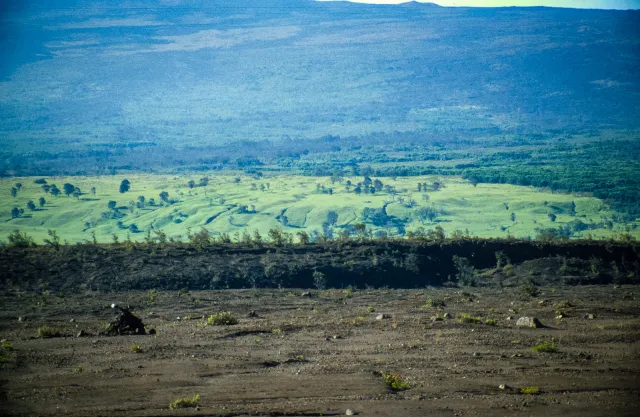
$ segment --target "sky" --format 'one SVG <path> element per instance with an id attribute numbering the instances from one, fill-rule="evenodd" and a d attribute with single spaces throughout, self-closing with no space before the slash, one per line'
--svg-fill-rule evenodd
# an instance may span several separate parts
<path id="1" fill-rule="evenodd" d="M 640 9 L 640 0 L 418 0 L 422 2 L 433 2 L 443 6 L 461 6 L 484 7 L 523 6 L 543 6 L 556 7 L 579 8 L 604 9 Z M 349 0 L 356 2 L 378 4 L 394 4 L 406 2 L 408 0 Z"/>

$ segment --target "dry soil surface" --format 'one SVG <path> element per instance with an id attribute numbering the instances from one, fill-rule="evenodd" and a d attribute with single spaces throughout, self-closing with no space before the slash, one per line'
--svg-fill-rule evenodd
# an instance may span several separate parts
<path id="1" fill-rule="evenodd" d="M 527 297 L 521 289 L 325 290 L 303 295 L 303 290 L 235 290 L 231 291 L 94 293 L 72 296 L 25 293 L 0 298 L 0 337 L 7 339 L 2 350 L 0 410 L 3 415 L 144 416 L 185 415 L 228 416 L 344 416 L 348 409 L 358 416 L 505 416 L 524 415 L 567 416 L 636 416 L 640 407 L 640 308 L 636 287 L 586 286 L 578 287 L 543 288 L 537 297 Z M 130 306 L 156 334 L 141 336 L 99 336 L 116 314 L 109 306 L 112 302 Z M 229 310 L 240 322 L 235 325 L 206 325 L 202 317 Z M 197 408 L 169 409 L 171 401 L 200 394 Z M 410 389 L 396 391 L 386 385 L 382 373 L 398 374 Z M 546 328 L 522 328 L 515 325 L 520 316 L 536 316 Z M 534 352 L 532 347 L 552 340 L 557 352 Z M 62 336 L 49 338 L 37 337 L 38 329 L 45 325 Z M 482 323 L 462 323 L 457 319 L 463 312 L 482 319 Z M 539 394 L 523 394 L 522 388 L 537 387 Z M 76 337 L 82 329 L 90 336 Z"/>

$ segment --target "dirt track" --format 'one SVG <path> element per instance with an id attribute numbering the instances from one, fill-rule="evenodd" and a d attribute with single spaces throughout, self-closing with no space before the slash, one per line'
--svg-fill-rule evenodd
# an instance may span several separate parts
<path id="1" fill-rule="evenodd" d="M 176 292 L 73 295 L 65 297 L 24 294 L 1 299 L 0 335 L 14 346 L 0 372 L 2 413 L 8 415 L 100 415 L 317 416 L 344 415 L 347 408 L 362 416 L 553 415 L 635 415 L 640 406 L 640 310 L 635 287 L 589 286 L 585 287 L 543 287 L 540 295 L 526 300 L 520 289 L 453 289 L 349 291 L 330 290 L 303 297 L 300 290 L 251 290 L 191 292 L 180 296 Z M 96 336 L 114 316 L 109 303 L 131 304 L 148 327 L 158 330 L 155 336 Z M 201 316 L 228 310 L 241 321 L 235 326 L 203 326 Z M 517 317 L 533 314 L 549 327 L 538 329 L 517 328 L 507 316 Z M 399 373 L 412 388 L 396 392 L 387 387 L 379 372 Z M 169 410 L 169 402 L 200 394 L 199 409 Z M 497 325 L 457 323 L 459 312 L 495 319 Z M 445 301 L 440 313 L 454 317 L 432 322 L 436 307 L 421 308 L 429 299 Z M 554 338 L 559 353 L 535 353 L 530 347 Z M 46 324 L 68 337 L 36 338 L 37 329 Z M 569 317 L 556 321 L 557 304 L 567 299 L 572 306 L 562 308 Z M 539 395 L 520 394 L 521 387 L 539 386 Z M 392 318 L 376 320 L 377 313 L 388 313 Z M 73 337 L 82 329 L 93 336 Z M 133 344 L 141 346 L 141 352 L 130 351 Z M 254 309 L 259 318 L 246 317 Z M 583 318 L 587 314 L 596 314 L 594 319 Z M 19 323 L 17 315 L 27 318 Z"/>

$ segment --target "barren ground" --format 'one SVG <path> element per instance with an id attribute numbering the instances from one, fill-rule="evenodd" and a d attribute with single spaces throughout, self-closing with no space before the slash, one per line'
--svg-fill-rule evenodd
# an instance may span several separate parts
<path id="1" fill-rule="evenodd" d="M 0 334 L 14 349 L 2 351 L 7 360 L 0 369 L 0 407 L 3 415 L 98 415 L 317 416 L 344 415 L 348 408 L 360 416 L 567 415 L 594 416 L 598 415 L 635 416 L 640 405 L 640 309 L 635 286 L 542 287 L 538 297 L 524 297 L 521 288 L 390 290 L 340 290 L 312 291 L 312 297 L 301 296 L 302 290 L 228 290 L 224 291 L 95 293 L 68 296 L 21 293 L 0 299 Z M 156 336 L 97 336 L 115 316 L 110 303 L 130 304 L 149 328 L 157 329 Z M 229 310 L 240 322 L 232 326 L 204 326 L 202 316 Z M 406 391 L 392 391 L 377 372 L 398 373 L 411 387 Z M 537 329 L 515 327 L 515 318 L 526 315 L 536 316 L 548 327 Z M 200 394 L 199 408 L 169 409 L 170 401 Z M 456 318 L 461 312 L 496 320 L 496 325 L 459 323 Z M 536 353 L 531 347 L 554 338 L 558 353 Z M 440 314 L 448 313 L 453 317 L 433 322 L 438 308 L 426 306 L 427 300 L 444 301 Z M 62 337 L 37 338 L 37 329 L 44 325 L 62 333 Z M 558 304 L 566 300 L 571 306 L 560 307 L 568 317 L 556 320 Z M 534 386 L 540 389 L 537 395 L 523 395 L 519 389 Z M 390 314 L 390 318 L 376 320 L 377 313 Z M 81 329 L 91 334 L 87 337 L 75 337 Z M 132 352 L 132 345 L 140 345 L 141 352 Z M 247 317 L 252 310 L 258 318 Z"/>

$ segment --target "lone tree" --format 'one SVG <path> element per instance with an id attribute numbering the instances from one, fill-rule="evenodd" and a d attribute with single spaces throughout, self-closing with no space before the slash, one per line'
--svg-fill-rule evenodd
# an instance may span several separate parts
<path id="1" fill-rule="evenodd" d="M 110 200 L 107 205 L 107 206 L 110 210 L 114 210 L 116 207 L 116 203 L 117 205 L 116 201 Z"/>
<path id="2" fill-rule="evenodd" d="M 63 186 L 64 193 L 68 196 L 73 194 L 76 188 L 73 184 L 67 183 L 66 182 Z"/>
<path id="3" fill-rule="evenodd" d="M 119 192 L 121 193 L 125 193 L 129 191 L 130 187 L 130 182 L 128 179 L 124 179 L 121 183 L 119 188 Z"/>
<path id="4" fill-rule="evenodd" d="M 33 200 L 29 200 L 27 204 L 27 208 L 31 211 L 35 211 L 36 210 L 36 206 Z"/>
<path id="5" fill-rule="evenodd" d="M 335 226 L 338 220 L 338 214 L 334 211 L 329 211 L 327 214 L 327 223 L 332 226 Z"/>
<path id="6" fill-rule="evenodd" d="M 80 199 L 79 198 L 82 194 L 82 193 L 79 187 L 75 187 L 75 188 L 72 195 L 73 195 L 73 197 Z"/>
<path id="7" fill-rule="evenodd" d="M 50 189 L 50 194 L 56 197 L 60 194 L 60 191 L 55 184 L 53 184 Z"/>
<path id="8" fill-rule="evenodd" d="M 46 201 L 44 197 L 40 197 L 39 200 L 39 204 L 40 208 L 44 207 L 46 203 Z"/>
<path id="9" fill-rule="evenodd" d="M 196 185 L 195 181 L 193 180 L 189 180 L 187 184 L 190 189 L 193 189 Z"/>
<path id="10" fill-rule="evenodd" d="M 15 198 L 17 196 L 18 190 L 16 187 L 12 187 L 10 191 L 12 197 Z"/>
<path id="11" fill-rule="evenodd" d="M 165 191 L 162 191 L 159 195 L 160 199 L 165 202 L 168 203 L 169 203 L 169 193 Z"/>
<path id="12" fill-rule="evenodd" d="M 20 211 L 17 207 L 13 207 L 11 211 L 11 217 L 14 218 L 18 218 L 20 215 Z"/>

